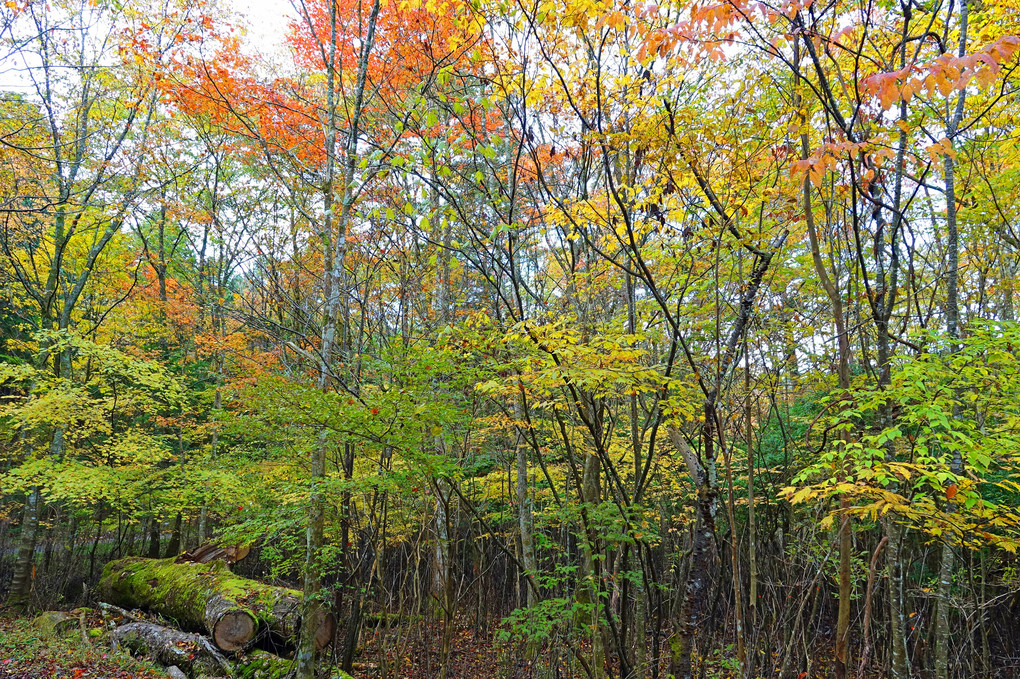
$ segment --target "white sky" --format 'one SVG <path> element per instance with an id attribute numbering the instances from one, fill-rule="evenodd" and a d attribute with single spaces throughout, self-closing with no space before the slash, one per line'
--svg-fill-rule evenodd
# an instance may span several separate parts
<path id="1" fill-rule="evenodd" d="M 247 41 L 252 52 L 269 58 L 282 53 L 289 19 L 297 16 L 289 0 L 225 0 L 223 5 L 234 10 L 247 28 Z"/>
<path id="2" fill-rule="evenodd" d="M 285 43 L 288 21 L 296 15 L 290 0 L 221 0 L 223 9 L 236 15 L 232 20 L 245 28 L 245 40 L 248 44 L 247 52 L 262 57 L 270 67 L 279 67 L 287 63 Z M 0 91 L 11 91 L 20 92 L 31 96 L 34 90 L 24 71 L 24 61 L 17 54 L 0 52 Z"/>

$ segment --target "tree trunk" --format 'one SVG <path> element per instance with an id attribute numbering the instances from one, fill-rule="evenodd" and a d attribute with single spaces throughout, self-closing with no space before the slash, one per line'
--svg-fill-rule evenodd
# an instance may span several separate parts
<path id="1" fill-rule="evenodd" d="M 846 392 L 850 387 L 850 374 L 849 370 L 850 348 L 841 292 L 838 271 L 834 271 L 831 278 L 822 258 L 818 233 L 815 222 L 809 177 L 805 176 L 802 185 L 803 205 L 810 244 L 813 266 L 831 304 L 837 342 L 837 373 L 839 390 Z M 835 679 L 846 679 L 848 675 L 848 650 L 852 579 L 851 560 L 851 526 L 845 515 L 850 503 L 844 493 L 838 497 L 842 512 L 838 532 L 840 574 L 837 601 L 838 606 L 834 664 Z M 806 160 L 809 156 L 809 140 L 806 133 L 801 135 L 801 159 Z M 835 473 L 838 480 L 842 482 L 846 478 L 845 463 L 837 459 Z M 848 442 L 846 432 L 840 432 L 841 453 Z M 806 120 L 802 116 L 802 123 L 806 124 Z"/>
<path id="2" fill-rule="evenodd" d="M 33 573 L 35 562 L 35 552 L 38 530 L 41 498 L 39 489 L 35 486 L 28 493 L 22 519 L 19 545 L 10 592 L 7 598 L 7 605 L 16 610 L 23 610 L 28 606 L 30 598 Z"/>
<path id="3" fill-rule="evenodd" d="M 359 154 L 360 118 L 364 110 L 369 56 L 374 45 L 375 30 L 381 6 L 380 0 L 373 0 L 365 29 L 365 40 L 359 45 L 355 88 L 344 149 L 345 166 L 341 185 L 343 193 L 338 212 L 336 190 L 337 147 L 339 138 L 338 63 L 338 4 L 330 2 L 328 45 L 322 45 L 326 71 L 325 178 L 323 185 L 323 222 L 322 233 L 326 304 L 323 310 L 323 330 L 319 359 L 320 363 L 319 390 L 328 391 L 337 322 L 343 297 L 344 265 L 347 241 L 347 227 L 356 198 L 355 177 Z M 325 428 L 311 456 L 311 479 L 310 516 L 306 536 L 306 551 L 302 611 L 304 617 L 324 617 L 319 598 L 322 584 L 320 558 L 323 545 L 325 501 L 321 485 L 325 478 L 325 448 L 328 442 Z M 297 653 L 296 677 L 307 679 L 314 677 L 316 639 L 307 632 L 301 636 Z M 305 20 L 312 20 L 306 13 Z"/>
<path id="4" fill-rule="evenodd" d="M 178 512 L 175 518 L 170 540 L 167 545 L 164 555 L 167 558 L 172 558 L 177 556 L 181 550 L 181 537 L 182 513 Z"/>
<path id="5" fill-rule="evenodd" d="M 745 370 L 745 435 L 747 459 L 747 490 L 748 512 L 747 524 L 748 542 L 748 567 L 749 573 L 748 618 L 747 622 L 752 634 L 747 655 L 747 676 L 752 677 L 756 676 L 757 658 L 756 650 L 757 632 L 756 628 L 758 588 L 757 543 L 755 493 L 755 461 L 752 422 L 752 406 L 750 378 L 750 358 L 746 332 L 744 338 Z"/>
<path id="6" fill-rule="evenodd" d="M 98 504 L 96 514 L 96 520 L 97 524 L 95 537 L 92 544 L 89 555 L 89 559 L 88 582 L 91 584 L 94 574 L 97 551 L 102 538 L 105 503 L 101 500 Z"/>
<path id="7" fill-rule="evenodd" d="M 203 503 L 202 508 L 201 506 L 198 525 L 197 546 L 201 546 L 205 543 L 207 535 L 208 507 L 208 503 Z"/>
<path id="8" fill-rule="evenodd" d="M 636 568 L 642 570 L 642 578 L 634 580 L 634 628 L 633 632 L 634 664 L 631 676 L 635 679 L 644 679 L 647 663 L 646 640 L 646 607 L 647 599 L 645 591 L 642 542 L 636 543 L 635 554 Z M 638 397 L 634 392 L 629 399 L 630 432 L 634 474 L 634 485 L 633 490 L 635 504 L 639 501 L 642 489 L 644 460 L 638 412 Z M 625 288 L 627 300 L 627 326 L 629 334 L 637 334 L 635 287 L 633 279 L 629 272 L 625 272 Z"/>
<path id="9" fill-rule="evenodd" d="M 944 166 L 947 233 L 947 300 L 946 305 L 947 327 L 954 353 L 959 350 L 960 330 L 959 287 L 959 240 L 955 185 L 955 154 L 946 153 L 943 158 Z M 948 540 L 943 544 L 939 572 L 937 608 L 935 635 L 935 679 L 948 679 L 950 675 L 949 664 L 950 624 L 952 576 L 955 565 L 955 557 L 952 545 Z M 955 109 L 947 113 L 946 137 L 952 145 L 963 117 L 966 88 L 962 88 L 958 94 Z M 958 55 L 962 57 L 966 53 L 968 10 L 968 0 L 960 0 L 960 30 Z M 954 449 L 950 463 L 950 472 L 961 476 L 965 470 L 959 449 Z M 956 511 L 955 503 L 949 500 L 946 507 L 947 514 Z M 954 417 L 959 418 L 962 414 L 958 400 L 954 407 Z"/>
<path id="10" fill-rule="evenodd" d="M 715 547 L 715 520 L 718 502 L 718 485 L 709 470 L 703 469 L 693 451 L 677 429 L 670 427 L 668 431 L 672 442 L 684 459 L 697 490 L 697 500 L 690 569 L 682 595 L 682 600 L 677 621 L 677 639 L 673 649 L 670 671 L 677 679 L 691 679 L 693 675 L 692 656 L 695 650 L 694 643 L 708 600 L 717 558 Z M 716 416 L 711 406 L 706 403 L 704 438 L 707 445 L 714 443 L 713 423 Z M 706 451 L 705 461 L 712 461 L 711 453 Z"/>
<path id="11" fill-rule="evenodd" d="M 537 562 L 534 541 L 534 528 L 532 502 L 528 490 L 527 475 L 528 449 L 524 440 L 523 430 L 518 428 L 516 435 L 516 456 L 517 468 L 516 491 L 518 507 L 518 521 L 521 538 L 522 554 L 522 563 L 526 571 L 525 577 L 533 584 L 527 587 L 527 604 L 529 608 L 535 605 L 536 585 L 535 574 L 537 570 Z M 516 397 L 515 410 L 515 416 L 519 422 L 524 419 L 523 408 L 523 393 Z"/>
<path id="12" fill-rule="evenodd" d="M 578 602 L 592 607 L 590 611 L 583 614 L 583 624 L 592 628 L 592 667 L 594 679 L 601 679 L 605 672 L 605 647 L 602 636 L 601 603 L 599 596 L 600 562 L 595 559 L 597 544 L 596 537 L 587 520 L 582 518 L 583 537 L 578 541 L 583 555 L 579 575 L 579 586 L 576 597 Z M 582 503 L 590 509 L 596 507 L 601 501 L 601 461 L 597 454 L 589 454 L 585 460 L 582 479 L 582 487 L 578 489 Z"/>
<path id="13" fill-rule="evenodd" d="M 153 516 L 149 525 L 149 545 L 147 555 L 149 559 L 158 559 L 160 555 L 160 541 L 161 521 L 159 516 Z"/>

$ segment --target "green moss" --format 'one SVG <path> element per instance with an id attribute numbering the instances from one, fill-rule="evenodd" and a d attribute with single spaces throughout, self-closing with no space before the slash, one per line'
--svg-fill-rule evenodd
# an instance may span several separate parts
<path id="1" fill-rule="evenodd" d="M 46 611 L 35 618 L 32 623 L 39 635 L 45 638 L 57 636 L 66 631 L 76 623 L 76 619 L 71 617 L 68 613 L 60 611 Z"/>
<path id="2" fill-rule="evenodd" d="M 211 632 L 206 608 L 209 601 L 216 596 L 233 602 L 243 590 L 244 579 L 235 577 L 221 564 L 176 564 L 173 559 L 156 560 L 132 558 L 110 562 L 105 568 L 100 583 L 101 594 L 108 602 L 129 608 L 136 607 L 155 611 L 172 620 L 182 629 Z"/>
<path id="3" fill-rule="evenodd" d="M 293 662 L 262 651 L 257 651 L 239 660 L 235 666 L 234 679 L 282 679 L 288 675 L 293 667 Z"/>

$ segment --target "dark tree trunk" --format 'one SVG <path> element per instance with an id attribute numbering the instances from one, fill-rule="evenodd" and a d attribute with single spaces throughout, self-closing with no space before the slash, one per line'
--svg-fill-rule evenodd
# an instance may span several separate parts
<path id="1" fill-rule="evenodd" d="M 180 552 L 182 517 L 182 513 L 178 512 L 176 516 L 170 539 L 167 545 L 164 557 L 169 558 L 176 557 Z"/>
<path id="2" fill-rule="evenodd" d="M 160 531 L 161 523 L 158 516 L 153 516 L 149 525 L 149 545 L 147 554 L 148 558 L 155 559 L 159 558 L 160 554 Z"/>

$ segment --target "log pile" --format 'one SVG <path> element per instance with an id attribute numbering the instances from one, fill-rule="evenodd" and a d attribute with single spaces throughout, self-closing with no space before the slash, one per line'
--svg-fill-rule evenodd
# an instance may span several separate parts
<path id="1" fill-rule="evenodd" d="M 108 604 L 126 609 L 142 609 L 171 621 L 179 630 L 136 621 L 118 628 L 115 639 L 126 647 L 148 655 L 165 664 L 171 664 L 172 647 L 196 644 L 199 638 L 218 656 L 240 652 L 257 645 L 277 653 L 286 653 L 296 648 L 304 621 L 300 615 L 301 593 L 291 589 L 276 587 L 234 575 L 223 560 L 202 563 L 199 559 L 159 559 L 127 558 L 107 563 L 99 583 L 100 598 Z M 317 649 L 322 649 L 332 640 L 335 626 L 332 616 L 324 615 L 313 621 Z M 195 657 L 214 658 L 203 651 Z M 208 641 L 196 634 L 208 635 Z M 190 675 L 196 673 L 184 668 Z"/>
<path id="2" fill-rule="evenodd" d="M 110 562 L 104 569 L 100 582 L 100 596 L 105 602 L 128 609 L 145 609 L 175 621 L 183 630 L 208 633 L 216 647 L 223 651 L 230 652 L 241 650 L 253 641 L 257 627 L 255 616 L 244 607 L 237 604 L 232 581 L 234 577 L 222 564 L 176 564 L 171 560 L 163 560 L 132 558 Z"/>

